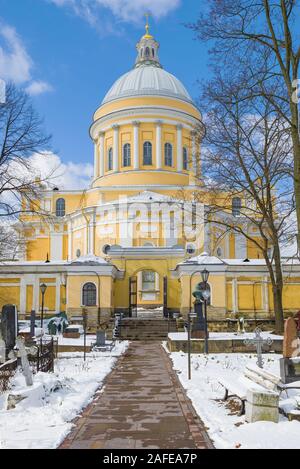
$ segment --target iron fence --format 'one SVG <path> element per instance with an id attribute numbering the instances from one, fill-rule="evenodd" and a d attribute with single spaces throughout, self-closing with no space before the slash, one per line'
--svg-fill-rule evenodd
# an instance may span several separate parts
<path id="1" fill-rule="evenodd" d="M 33 372 L 36 373 L 40 371 L 43 372 L 54 372 L 54 361 L 57 356 L 58 348 L 58 341 L 51 338 L 50 340 L 46 339 L 40 339 L 36 344 L 36 353 L 28 355 L 29 362 Z"/>
<path id="2" fill-rule="evenodd" d="M 13 359 L 8 361 L 0 366 L 0 394 L 4 393 L 5 392 L 10 389 L 10 384 L 11 380 L 15 374 L 17 369 L 17 359 Z"/>

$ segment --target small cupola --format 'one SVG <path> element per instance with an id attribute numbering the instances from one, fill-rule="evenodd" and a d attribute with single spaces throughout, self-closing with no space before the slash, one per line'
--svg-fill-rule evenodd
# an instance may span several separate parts
<path id="1" fill-rule="evenodd" d="M 136 49 L 137 47 L 138 55 L 136 61 L 135 68 L 139 67 L 142 65 L 152 65 L 162 68 L 159 59 L 158 52 L 159 48 L 159 44 L 149 32 L 150 27 L 149 26 L 149 15 L 146 15 L 147 21 L 145 28 L 146 29 L 146 33 L 137 44 Z"/>

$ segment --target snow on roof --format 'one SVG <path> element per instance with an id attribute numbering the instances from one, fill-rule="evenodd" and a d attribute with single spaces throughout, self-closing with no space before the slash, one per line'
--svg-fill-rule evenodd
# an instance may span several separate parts
<path id="1" fill-rule="evenodd" d="M 71 262 L 71 265 L 96 265 L 103 264 L 107 265 L 108 263 L 106 260 L 100 257 L 96 256 L 92 254 L 88 254 L 80 257 L 76 259 Z"/>
<path id="2" fill-rule="evenodd" d="M 189 263 L 206 264 L 222 265 L 226 263 L 225 262 L 219 258 L 215 256 L 209 256 L 208 253 L 204 252 L 199 255 L 191 258 L 187 260 L 184 262 L 185 264 Z"/>

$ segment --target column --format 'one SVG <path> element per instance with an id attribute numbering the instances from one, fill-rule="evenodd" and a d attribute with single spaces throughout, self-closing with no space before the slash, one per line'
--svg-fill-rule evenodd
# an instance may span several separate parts
<path id="1" fill-rule="evenodd" d="M 120 171 L 119 170 L 119 125 L 113 125 L 114 134 L 113 137 L 113 170 L 116 172 Z"/>
<path id="2" fill-rule="evenodd" d="M 177 127 L 177 170 L 178 172 L 182 172 L 183 168 L 183 155 L 182 136 L 182 130 L 183 126 L 180 124 L 178 124 Z"/>
<path id="3" fill-rule="evenodd" d="M 133 124 L 133 132 L 134 130 L 133 139 L 133 166 L 135 170 L 139 169 L 139 128 L 140 124 L 138 121 L 134 121 Z"/>
<path id="4" fill-rule="evenodd" d="M 162 121 L 156 121 L 156 165 L 157 169 L 160 169 L 162 166 Z"/>
<path id="5" fill-rule="evenodd" d="M 197 147 L 196 136 L 196 132 L 194 131 L 191 132 L 192 142 L 192 170 L 195 175 L 197 175 Z"/>
<path id="6" fill-rule="evenodd" d="M 99 137 L 99 163 L 100 167 L 99 171 L 100 177 L 103 177 L 104 173 L 104 138 L 105 134 L 104 132 L 100 132 Z"/>
<path id="7" fill-rule="evenodd" d="M 90 221 L 89 222 L 89 252 L 87 253 L 91 254 L 94 254 L 95 240 L 95 214 L 93 214 Z"/>
<path id="8" fill-rule="evenodd" d="M 236 278 L 232 280 L 232 307 L 233 313 L 237 313 L 238 311 L 238 289 L 237 280 Z"/>
<path id="9" fill-rule="evenodd" d="M 269 284 L 269 280 L 268 276 L 267 276 L 263 278 L 262 290 L 263 292 L 263 308 L 265 312 L 269 312 L 269 290 L 268 286 Z"/>
<path id="10" fill-rule="evenodd" d="M 98 143 L 98 139 L 94 140 L 94 179 L 96 179 L 98 177 L 99 173 L 99 160 Z"/>
<path id="11" fill-rule="evenodd" d="M 71 220 L 68 226 L 68 260 L 71 261 L 72 259 L 72 252 L 73 238 L 72 223 Z"/>
<path id="12" fill-rule="evenodd" d="M 26 281 L 24 277 L 21 277 L 20 286 L 20 314 L 25 315 L 26 311 L 26 294 L 27 286 Z"/>
<path id="13" fill-rule="evenodd" d="M 38 276 L 36 276 L 34 280 L 33 291 L 33 309 L 35 310 L 36 314 L 39 314 L 39 301 L 40 285 L 40 281 Z"/>
<path id="14" fill-rule="evenodd" d="M 59 275 L 56 279 L 56 303 L 55 310 L 56 308 L 56 313 L 60 313 L 61 294 L 60 287 L 61 289 L 61 280 Z"/>

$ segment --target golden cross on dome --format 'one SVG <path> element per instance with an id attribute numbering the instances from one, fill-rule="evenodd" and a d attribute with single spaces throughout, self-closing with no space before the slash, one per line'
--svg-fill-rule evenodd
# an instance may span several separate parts
<path id="1" fill-rule="evenodd" d="M 147 12 L 145 15 L 146 19 L 146 27 L 145 25 L 146 31 L 146 36 L 144 37 L 152 37 L 149 33 L 150 26 L 149 23 L 149 17 L 151 17 L 151 13 Z"/>

